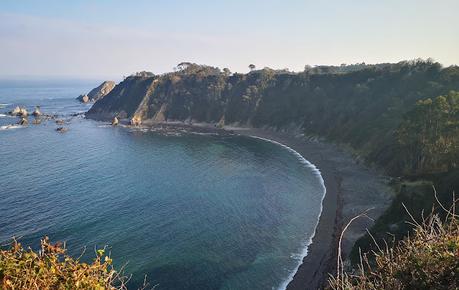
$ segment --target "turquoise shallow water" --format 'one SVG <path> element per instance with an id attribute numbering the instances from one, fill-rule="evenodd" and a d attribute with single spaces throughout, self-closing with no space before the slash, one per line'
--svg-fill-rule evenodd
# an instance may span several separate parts
<path id="1" fill-rule="evenodd" d="M 130 284 L 133 288 L 142 282 L 145 274 L 151 285 L 159 284 L 156 289 L 274 289 L 281 287 L 296 268 L 305 246 L 314 231 L 320 211 L 323 189 L 320 177 L 297 156 L 279 145 L 252 138 L 236 136 L 208 136 L 188 134 L 181 136 L 163 136 L 157 133 L 110 127 L 98 122 L 75 117 L 68 126 L 70 130 L 64 134 L 55 133 L 56 125 L 51 122 L 25 128 L 0 129 L 0 242 L 19 235 L 24 243 L 36 245 L 40 237 L 48 235 L 54 240 L 66 240 L 70 253 L 77 255 L 87 246 L 86 259 L 92 255 L 94 246 L 108 245 L 117 266 L 125 265 L 126 272 L 133 274 Z M 27 105 L 31 110 L 37 103 L 46 112 L 53 112 L 69 118 L 72 113 L 88 110 L 88 106 L 77 103 L 73 98 L 98 84 L 88 83 L 33 83 L 26 85 L 0 81 L 0 127 L 17 120 L 2 115 L 15 104 Z"/>

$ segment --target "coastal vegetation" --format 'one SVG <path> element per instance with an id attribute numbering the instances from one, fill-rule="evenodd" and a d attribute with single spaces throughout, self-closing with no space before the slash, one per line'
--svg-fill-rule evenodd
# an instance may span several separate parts
<path id="1" fill-rule="evenodd" d="M 323 139 L 349 149 L 356 159 L 379 169 L 392 178 L 391 184 L 395 194 L 391 206 L 375 223 L 367 235 L 358 240 L 350 255 L 356 268 L 359 264 L 360 253 L 375 253 L 378 249 L 375 243 L 387 241 L 393 247 L 390 253 L 417 250 L 415 246 L 423 241 L 426 228 L 404 222 L 410 217 L 404 207 L 408 209 L 414 219 L 421 219 L 424 213 L 430 211 L 435 202 L 434 196 L 448 207 L 451 202 L 451 192 L 459 192 L 459 66 L 444 67 L 431 59 L 417 60 L 370 65 L 363 63 L 350 65 L 305 67 L 304 71 L 296 73 L 287 70 L 259 69 L 251 65 L 247 74 L 232 73 L 228 70 L 185 62 L 178 65 L 174 72 L 158 75 L 142 73 L 128 77 L 114 88 L 107 96 L 94 104 L 87 114 L 89 118 L 110 120 L 114 117 L 134 120 L 137 125 L 143 122 L 183 121 L 187 123 L 201 122 L 212 123 L 219 127 L 230 125 L 265 128 L 275 130 L 289 131 Z M 376 263 L 383 263 L 394 256 L 376 254 Z M 438 238 L 438 243 L 448 242 L 454 231 Z M 442 233 L 442 226 L 433 218 L 431 224 L 432 228 Z M 411 232 L 416 237 L 403 241 L 400 247 L 396 242 L 407 237 Z M 433 185 L 438 190 L 434 194 Z M 398 261 L 403 266 L 406 261 Z"/>
<path id="2" fill-rule="evenodd" d="M 407 113 L 398 130 L 399 143 L 401 146 L 404 165 L 403 166 L 408 173 L 418 174 L 434 172 L 444 172 L 456 168 L 459 161 L 459 92 L 452 91 L 444 96 L 439 96 L 433 99 L 430 98 L 418 101 L 413 109 Z"/>
<path id="3" fill-rule="evenodd" d="M 67 255 L 65 247 L 61 243 L 52 244 L 46 236 L 41 242 L 41 246 L 39 251 L 35 251 L 30 248 L 26 249 L 18 242 L 14 240 L 10 247 L 6 248 L 0 249 L 0 289 L 109 289 L 113 290 L 118 289 L 126 289 L 125 282 L 126 278 L 122 276 L 112 267 L 112 260 L 103 248 L 96 251 L 96 256 L 91 263 L 83 263 L 78 259 L 73 258 Z"/>
<path id="4" fill-rule="evenodd" d="M 377 247 L 372 253 L 371 257 L 366 253 L 360 253 L 360 261 L 357 270 L 353 273 L 347 273 L 343 270 L 338 272 L 336 276 L 329 279 L 329 289 L 341 290 L 404 289 L 443 289 L 448 290 L 457 289 L 459 282 L 459 225 L 458 220 L 459 216 L 455 214 L 454 206 L 450 209 L 445 208 L 442 204 L 441 208 L 446 217 L 442 218 L 434 213 L 420 222 L 413 218 L 408 222 L 414 226 L 412 235 L 394 244 L 383 243 L 379 244 L 374 240 Z"/>
<path id="5" fill-rule="evenodd" d="M 405 204 L 416 218 L 420 218 L 424 212 L 428 212 L 435 202 L 434 196 L 438 195 L 439 200 L 447 205 L 451 200 L 449 193 L 458 191 L 459 187 L 459 92 L 452 91 L 447 94 L 433 99 L 429 98 L 417 101 L 413 109 L 406 113 L 396 133 L 398 139 L 396 155 L 404 171 L 404 177 L 393 182 L 393 190 L 397 193 L 392 204 L 375 224 L 371 231 L 373 238 L 368 233 L 356 243 L 351 255 L 352 261 L 357 264 L 359 250 L 366 252 L 375 250 L 375 245 L 371 239 L 381 242 L 392 236 L 399 240 L 412 230 L 412 225 L 403 222 L 409 217 L 403 208 Z M 438 194 L 434 188 L 438 188 Z"/>
<path id="6" fill-rule="evenodd" d="M 160 123 L 170 121 L 180 121 L 190 124 L 201 122 L 213 124 L 217 127 L 228 125 L 244 126 L 286 131 L 326 140 L 349 149 L 357 160 L 381 170 L 390 177 L 395 196 L 389 208 L 374 224 L 367 234 L 358 240 L 351 253 L 352 266 L 361 272 L 357 276 L 341 273 L 331 284 L 334 289 L 440 289 L 451 289 L 445 281 L 457 281 L 457 273 L 446 270 L 457 268 L 457 216 L 438 211 L 421 224 L 406 223 L 405 220 L 420 220 L 425 212 L 429 212 L 437 200 L 447 207 L 451 206 L 451 193 L 459 190 L 459 66 L 444 67 L 430 59 L 370 65 L 363 63 L 350 65 L 305 67 L 304 71 L 295 73 L 287 70 L 258 69 L 251 63 L 248 74 L 232 73 L 228 70 L 187 62 L 179 63 L 173 72 L 158 75 L 148 72 L 139 72 L 127 77 L 118 84 L 105 82 L 91 92 L 86 100 L 96 102 L 86 114 L 88 118 L 110 120 L 115 125 L 126 123 L 136 126 L 146 123 Z M 65 255 L 65 248 L 43 239 L 39 253 L 25 248 L 15 241 L 11 248 L 0 251 L 0 278 L 3 289 L 33 288 L 36 282 L 39 288 L 65 289 L 92 288 L 124 289 L 123 280 L 111 265 L 111 258 L 100 251 L 92 263 L 84 263 Z M 18 116 L 28 115 L 18 107 L 13 113 Z M 416 273 L 416 278 L 410 277 L 407 273 Z M 60 127 L 58 132 L 65 132 L 66 128 Z M 382 251 L 380 244 L 388 245 Z"/>
<path id="7" fill-rule="evenodd" d="M 454 123 L 457 94 L 449 91 L 459 91 L 459 67 L 453 66 L 444 68 L 432 60 L 415 60 L 391 64 L 368 65 L 364 64 L 333 66 L 306 67 L 303 72 L 293 73 L 286 70 L 275 70 L 268 68 L 252 70 L 247 74 L 230 74 L 217 68 L 189 63 L 180 63 L 174 72 L 158 75 L 143 73 L 130 76 L 116 86 L 109 94 L 94 105 L 86 115 L 91 118 L 110 120 L 114 117 L 158 121 L 177 120 L 181 121 L 231 124 L 278 129 L 296 129 L 309 136 L 318 136 L 334 142 L 347 145 L 355 151 L 357 157 L 384 169 L 391 176 L 418 174 L 430 170 L 453 169 L 455 164 L 443 165 L 450 168 L 438 168 L 441 162 L 453 154 L 454 149 L 453 136 L 458 125 Z M 423 114 L 421 110 L 429 110 L 428 99 L 432 100 L 432 118 L 445 118 L 436 123 L 444 127 L 431 127 L 421 136 L 410 135 L 422 121 L 413 119 Z M 430 156 L 413 164 L 418 156 L 429 152 L 440 152 L 441 156 Z M 438 115 L 441 106 L 450 106 L 450 112 Z M 429 122 L 433 120 L 423 120 L 430 126 L 437 126 Z M 438 137 L 440 141 L 434 144 L 430 141 Z M 418 152 L 411 151 L 410 146 L 415 146 Z M 443 146 L 440 150 L 434 151 L 433 147 Z M 415 140 L 415 138 L 431 138 L 423 140 Z"/>

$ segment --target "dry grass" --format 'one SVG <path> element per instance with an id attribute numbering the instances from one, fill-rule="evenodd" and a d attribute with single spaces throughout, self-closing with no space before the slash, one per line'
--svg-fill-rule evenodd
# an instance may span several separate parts
<path id="1" fill-rule="evenodd" d="M 378 244 L 378 251 L 373 252 L 374 259 L 369 259 L 367 254 L 361 255 L 361 262 L 356 273 L 344 273 L 342 269 L 341 252 L 338 256 L 338 276 L 329 278 L 329 288 L 337 290 L 372 290 L 389 289 L 393 290 L 404 289 L 455 289 L 459 289 L 459 218 L 454 211 L 457 200 L 453 199 L 453 205 L 449 210 L 440 203 L 440 207 L 447 212 L 447 217 L 443 221 L 438 214 L 433 213 L 419 223 L 413 219 L 414 231 L 412 235 L 390 247 L 386 244 L 382 247 Z"/>

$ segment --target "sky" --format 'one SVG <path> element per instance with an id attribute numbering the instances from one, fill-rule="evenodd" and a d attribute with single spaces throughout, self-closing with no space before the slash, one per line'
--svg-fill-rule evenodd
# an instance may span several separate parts
<path id="1" fill-rule="evenodd" d="M 324 0 L 320 1 L 298 0 L 161 0 L 139 1 L 103 0 L 99 1 L 25 0 L 0 0 L 0 77 L 28 76 L 43 77 L 115 78 L 144 70 L 160 73 L 171 71 L 178 63 L 186 61 L 228 68 L 232 71 L 247 72 L 249 63 L 261 68 L 266 66 L 277 69 L 303 70 L 306 63 L 310 65 L 395 62 L 412 59 L 430 57 L 446 66 L 459 63 L 459 0 Z"/>

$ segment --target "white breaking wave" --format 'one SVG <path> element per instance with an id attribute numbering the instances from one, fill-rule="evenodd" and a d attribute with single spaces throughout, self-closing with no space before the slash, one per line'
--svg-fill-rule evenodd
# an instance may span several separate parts
<path id="1" fill-rule="evenodd" d="M 320 211 L 315 228 L 314 233 L 309 237 L 307 239 L 301 252 L 297 254 L 292 254 L 292 258 L 293 257 L 298 260 L 298 264 L 288 277 L 278 288 L 280 290 L 285 290 L 290 282 L 292 281 L 294 276 L 303 262 L 304 257 L 306 257 L 308 253 L 308 248 L 312 241 L 315 235 L 320 218 L 322 213 L 323 207 L 323 201 L 325 197 L 326 193 L 326 189 L 324 180 L 321 174 L 319 169 L 313 164 L 307 160 L 299 153 L 290 147 L 274 140 L 269 139 L 256 136 L 248 136 L 253 138 L 258 139 L 272 143 L 280 146 L 286 149 L 293 154 L 299 159 L 301 163 L 312 170 L 314 174 L 318 177 L 323 188 L 323 193 L 320 204 Z"/>
<path id="2" fill-rule="evenodd" d="M 5 130 L 14 129 L 23 128 L 23 126 L 19 125 L 3 125 L 5 126 L 0 126 L 0 130 L 2 131 Z"/>

